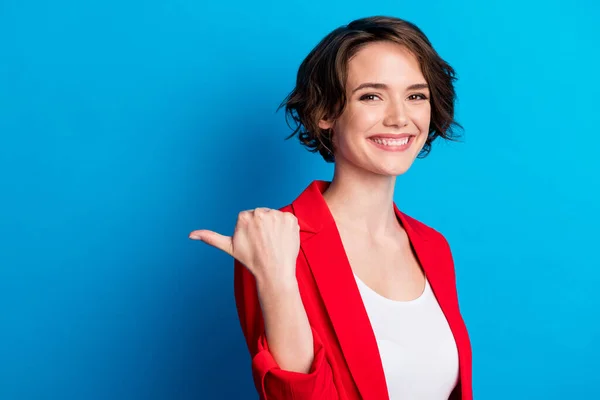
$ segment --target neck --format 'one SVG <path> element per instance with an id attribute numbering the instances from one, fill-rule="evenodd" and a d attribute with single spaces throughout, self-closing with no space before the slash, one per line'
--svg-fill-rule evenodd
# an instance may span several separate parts
<path id="1" fill-rule="evenodd" d="M 341 168 L 336 164 L 332 181 L 323 196 L 339 228 L 351 230 L 351 231 L 374 239 L 387 238 L 398 232 L 399 225 L 393 208 L 393 199 L 396 177 L 392 176 L 377 175 L 359 168 Z"/>

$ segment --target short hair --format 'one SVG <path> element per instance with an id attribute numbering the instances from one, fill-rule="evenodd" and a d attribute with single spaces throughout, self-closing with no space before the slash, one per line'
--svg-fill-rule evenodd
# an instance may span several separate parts
<path id="1" fill-rule="evenodd" d="M 286 122 L 293 131 L 286 139 L 298 135 L 299 140 L 310 152 L 319 152 L 326 162 L 335 162 L 331 132 L 320 128 L 319 121 L 323 119 L 335 120 L 342 114 L 347 100 L 345 91 L 349 61 L 361 48 L 370 43 L 382 41 L 389 41 L 404 46 L 417 58 L 423 75 L 430 88 L 431 118 L 427 140 L 418 157 L 423 158 L 430 154 L 432 142 L 439 137 L 455 142 L 459 136 L 452 128 L 463 128 L 454 118 L 454 105 L 456 98 L 454 83 L 456 76 L 454 69 L 438 55 L 423 32 L 413 23 L 395 17 L 375 16 L 356 20 L 334 30 L 321 40 L 302 62 L 297 73 L 296 86 L 280 105 L 278 110 L 285 106 Z"/>

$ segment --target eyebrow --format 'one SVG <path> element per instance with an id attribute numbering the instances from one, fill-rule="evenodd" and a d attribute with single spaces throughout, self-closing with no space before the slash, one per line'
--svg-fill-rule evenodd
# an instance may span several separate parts
<path id="1" fill-rule="evenodd" d="M 381 83 L 367 82 L 361 84 L 354 89 L 353 89 L 352 93 L 354 93 L 359 90 L 366 88 L 369 88 L 383 90 L 388 89 L 388 85 Z M 413 90 L 428 89 L 428 84 L 424 83 L 416 83 L 418 84 L 414 84 L 407 87 L 407 90 Z"/>

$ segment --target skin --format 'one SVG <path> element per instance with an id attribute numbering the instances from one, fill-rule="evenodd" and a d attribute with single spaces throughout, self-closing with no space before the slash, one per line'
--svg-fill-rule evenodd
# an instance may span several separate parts
<path id="1" fill-rule="evenodd" d="M 419 296 L 425 285 L 424 276 L 412 251 L 406 234 L 396 218 L 393 207 L 393 197 L 397 176 L 407 172 L 426 142 L 431 116 L 430 94 L 428 88 L 410 89 L 415 85 L 426 83 L 416 57 L 405 48 L 397 44 L 389 42 L 377 42 L 365 46 L 349 61 L 346 88 L 347 104 L 341 116 L 335 121 L 320 121 L 320 128 L 333 130 L 334 153 L 336 162 L 332 182 L 324 196 L 337 225 L 354 273 L 376 292 L 394 300 L 408 300 Z M 409 133 L 417 135 L 409 148 L 402 152 L 388 152 L 378 148 L 367 138 L 376 134 L 396 134 Z M 355 90 L 366 83 L 378 83 L 381 87 L 367 87 Z"/>
<path id="2" fill-rule="evenodd" d="M 333 129 L 334 151 L 336 162 L 333 180 L 324 197 L 337 225 L 353 271 L 369 286 L 384 296 L 399 300 L 414 298 L 423 290 L 424 276 L 411 250 L 407 236 L 394 214 L 393 199 L 396 177 L 407 171 L 425 143 L 429 125 L 430 112 L 429 93 L 427 89 L 409 89 L 410 85 L 426 83 L 415 57 L 399 45 L 385 42 L 367 44 L 349 61 L 347 86 L 348 102 L 341 116 L 334 121 L 320 121 L 321 129 Z M 192 231 L 189 238 L 202 241 L 229 254 L 241 262 L 254 276 L 265 325 L 265 332 L 271 353 L 281 369 L 303 373 L 308 372 L 314 359 L 312 331 L 300 295 L 295 275 L 296 261 L 299 249 L 299 228 L 296 218 L 292 214 L 264 208 L 240 212 L 232 238 L 206 229 Z M 367 138 L 376 133 L 410 133 L 416 135 L 410 148 L 403 152 L 388 152 L 378 149 Z M 354 92 L 355 88 L 367 82 L 380 84 L 377 88 L 364 88 Z"/>

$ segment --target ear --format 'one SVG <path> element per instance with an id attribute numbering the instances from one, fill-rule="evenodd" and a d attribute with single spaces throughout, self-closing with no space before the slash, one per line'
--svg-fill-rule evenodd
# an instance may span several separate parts
<path id="1" fill-rule="evenodd" d="M 325 119 L 321 119 L 318 124 L 319 128 L 320 128 L 324 130 L 328 130 L 332 128 L 333 126 L 333 121 Z"/>

